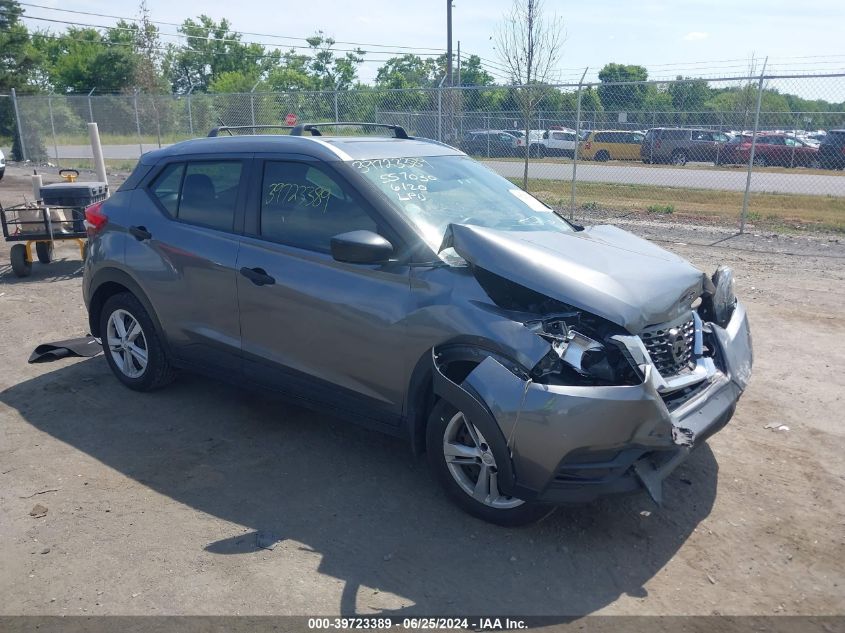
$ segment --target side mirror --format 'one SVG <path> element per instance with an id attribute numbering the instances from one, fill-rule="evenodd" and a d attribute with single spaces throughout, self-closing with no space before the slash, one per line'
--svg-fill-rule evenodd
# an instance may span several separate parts
<path id="1" fill-rule="evenodd" d="M 368 264 L 375 264 L 384 262 L 390 259 L 394 251 L 393 245 L 382 236 L 368 230 L 358 230 L 337 235 L 331 238 L 330 245 L 332 257 L 337 261 L 349 263 Z"/>

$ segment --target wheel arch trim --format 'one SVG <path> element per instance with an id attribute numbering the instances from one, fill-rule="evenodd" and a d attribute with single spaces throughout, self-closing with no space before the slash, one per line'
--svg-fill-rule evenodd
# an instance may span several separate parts
<path id="1" fill-rule="evenodd" d="M 107 298 L 118 293 L 112 292 L 100 297 L 100 292 L 107 284 L 114 284 L 124 288 L 139 300 L 151 319 L 158 335 L 163 344 L 166 353 L 170 356 L 170 349 L 166 335 L 151 301 L 136 280 L 123 270 L 112 268 L 103 268 L 95 274 L 90 285 L 88 305 L 88 316 L 90 332 L 95 336 L 100 336 L 99 328 L 100 324 L 100 312 Z"/>

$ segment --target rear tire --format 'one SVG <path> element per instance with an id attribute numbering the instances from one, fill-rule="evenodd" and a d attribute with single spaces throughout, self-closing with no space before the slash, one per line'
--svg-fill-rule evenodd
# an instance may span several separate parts
<path id="1" fill-rule="evenodd" d="M 607 162 L 610 158 L 610 154 L 606 150 L 602 150 L 597 152 L 595 156 L 594 160 L 600 162 Z"/>
<path id="2" fill-rule="evenodd" d="M 678 166 L 684 166 L 687 162 L 688 158 L 686 153 L 683 151 L 675 151 L 671 156 L 671 164 Z"/>
<path id="3" fill-rule="evenodd" d="M 765 156 L 755 156 L 754 161 L 754 166 L 762 168 L 764 168 L 768 166 L 768 162 Z"/>
<path id="4" fill-rule="evenodd" d="M 516 498 L 502 495 L 495 484 L 495 461 L 478 429 L 452 405 L 441 399 L 435 404 L 429 417 L 426 432 L 427 459 L 433 474 L 451 500 L 468 513 L 482 520 L 502 526 L 514 527 L 537 522 L 552 513 L 556 507 L 543 504 L 526 502 Z M 473 496 L 472 489 L 487 472 L 490 478 L 483 478 L 487 483 L 485 500 L 481 501 Z M 459 457 L 450 455 L 452 461 L 447 462 L 446 445 L 458 446 L 468 455 Z M 457 464 L 454 459 L 466 460 Z"/>
<path id="5" fill-rule="evenodd" d="M 139 300 L 128 291 L 111 296 L 107 299 L 100 314 L 100 333 L 104 354 L 111 369 L 120 382 L 131 389 L 144 392 L 161 388 L 173 381 L 175 375 L 153 321 Z"/>
<path id="6" fill-rule="evenodd" d="M 10 250 L 10 261 L 13 272 L 17 277 L 21 278 L 29 276 L 32 270 L 32 261 L 27 261 L 26 254 L 26 247 L 22 244 L 14 244 Z"/>
<path id="7" fill-rule="evenodd" d="M 53 242 L 36 242 L 36 252 L 39 263 L 48 264 L 53 260 Z"/>

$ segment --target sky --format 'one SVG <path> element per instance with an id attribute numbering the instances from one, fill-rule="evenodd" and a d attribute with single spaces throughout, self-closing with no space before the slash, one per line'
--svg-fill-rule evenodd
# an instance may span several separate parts
<path id="1" fill-rule="evenodd" d="M 565 37 L 558 69 L 559 82 L 576 82 L 588 66 L 587 80 L 595 80 L 598 70 L 608 62 L 646 65 L 653 79 L 671 78 L 678 74 L 709 77 L 746 75 L 752 54 L 758 58 L 757 69 L 768 55 L 770 70 L 786 73 L 845 72 L 845 43 L 842 36 L 845 13 L 844 0 L 690 0 L 627 2 L 619 0 L 593 0 L 588 1 L 544 0 L 546 15 L 557 14 L 562 20 Z M 306 3 L 283 0 L 253 0 L 239 4 L 225 0 L 148 0 L 152 20 L 177 23 L 204 13 L 216 19 L 228 18 L 234 30 L 303 38 L 319 29 L 336 40 L 388 46 L 361 67 L 358 78 L 368 83 L 374 79 L 378 66 L 401 46 L 431 49 L 410 51 L 426 56 L 441 53 L 446 47 L 446 2 L 442 0 L 372 0 L 366 1 L 310 0 Z M 480 54 L 489 71 L 503 80 L 502 62 L 494 46 L 494 34 L 513 0 L 453 0 L 453 46 L 460 40 L 462 54 Z M 76 0 L 71 4 L 50 0 L 32 0 L 32 4 L 129 17 L 137 16 L 137 0 Z M 55 12 L 23 4 L 27 15 L 111 25 L 115 20 Z M 284 44 L 287 40 L 245 34 L 245 40 Z M 28 20 L 29 26 L 62 30 L 62 25 Z M 833 100 L 845 100 L 845 94 L 818 95 Z M 175 28 L 164 26 L 162 30 L 175 33 Z M 175 38 L 163 37 L 162 42 L 173 42 Z"/>

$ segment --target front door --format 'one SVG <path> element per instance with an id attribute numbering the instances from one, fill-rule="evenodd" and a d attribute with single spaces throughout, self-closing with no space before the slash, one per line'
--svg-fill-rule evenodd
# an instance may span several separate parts
<path id="1" fill-rule="evenodd" d="M 330 237 L 354 230 L 368 230 L 381 233 L 397 246 L 396 239 L 386 231 L 377 214 L 343 177 L 322 162 L 269 159 L 258 163 L 248 212 L 255 219 L 250 234 L 243 237 L 237 265 L 237 279 L 245 374 L 255 382 L 278 388 L 292 396 L 330 406 L 341 412 L 395 425 L 402 411 L 406 374 L 403 350 L 405 331 L 404 319 L 410 303 L 409 268 L 401 264 L 368 265 L 337 262 L 330 255 Z"/>

